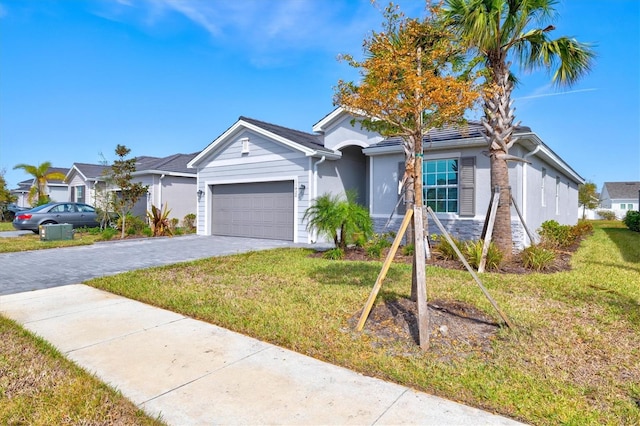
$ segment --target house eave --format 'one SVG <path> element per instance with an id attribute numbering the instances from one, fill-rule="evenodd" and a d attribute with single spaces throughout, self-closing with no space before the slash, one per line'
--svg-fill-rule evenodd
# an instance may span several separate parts
<path id="1" fill-rule="evenodd" d="M 180 177 L 197 178 L 197 173 L 175 172 L 159 170 L 141 170 L 133 173 L 132 172 L 132 176 L 138 176 L 150 174 L 151 175 L 160 175 Z"/>
<path id="2" fill-rule="evenodd" d="M 241 129 L 247 129 L 286 146 L 291 149 L 302 153 L 306 156 L 312 156 L 333 155 L 329 152 L 325 152 L 308 148 L 288 139 L 273 133 L 253 124 L 240 119 L 232 126 L 220 136 L 214 140 L 211 144 L 186 165 L 189 168 L 198 168 L 202 161 L 213 153 L 225 141 L 236 133 Z"/>
<path id="3" fill-rule="evenodd" d="M 533 150 L 537 146 L 541 147 L 534 155 L 538 157 L 543 158 L 552 165 L 557 168 L 565 174 L 571 177 L 574 181 L 580 185 L 585 183 L 585 179 L 581 176 L 563 160 L 550 148 L 540 139 L 538 135 L 533 132 L 528 132 L 516 135 L 521 139 L 517 142 L 524 147 L 527 140 L 531 142 L 530 148 Z"/>

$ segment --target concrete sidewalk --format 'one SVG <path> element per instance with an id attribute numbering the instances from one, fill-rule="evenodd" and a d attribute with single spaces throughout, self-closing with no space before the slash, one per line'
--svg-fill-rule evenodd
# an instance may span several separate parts
<path id="1" fill-rule="evenodd" d="M 358 424 L 516 425 L 520 423 L 395 384 L 369 377 L 199 321 L 83 285 L 70 285 L 47 289 L 0 296 L 0 313 L 14 320 L 51 343 L 72 360 L 114 387 L 152 416 L 161 415 L 163 420 L 172 425 L 228 424 Z"/>

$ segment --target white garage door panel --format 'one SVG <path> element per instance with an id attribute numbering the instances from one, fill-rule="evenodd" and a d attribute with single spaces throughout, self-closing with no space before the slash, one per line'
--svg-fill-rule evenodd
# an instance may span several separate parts
<path id="1" fill-rule="evenodd" d="M 223 235 L 274 239 L 293 240 L 294 199 L 293 192 L 293 181 L 219 185 L 212 186 L 212 232 L 216 235 Z"/>

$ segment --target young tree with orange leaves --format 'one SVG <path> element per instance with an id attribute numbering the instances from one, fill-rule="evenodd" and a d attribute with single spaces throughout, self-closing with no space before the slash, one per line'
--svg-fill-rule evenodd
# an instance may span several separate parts
<path id="1" fill-rule="evenodd" d="M 406 17 L 391 3 L 384 11 L 385 21 L 382 32 L 375 32 L 363 42 L 367 57 L 360 62 L 348 54 L 341 57 L 353 67 L 359 69 L 362 79 L 359 83 L 338 81 L 334 103 L 361 117 L 359 120 L 365 128 L 375 131 L 386 137 L 397 136 L 402 137 L 405 156 L 405 174 L 404 179 L 408 202 L 422 205 L 422 137 L 426 130 L 462 122 L 464 113 L 471 107 L 479 95 L 474 89 L 473 79 L 462 71 L 464 61 L 452 40 L 452 36 L 438 20 L 439 9 L 432 7 L 430 15 L 423 20 Z"/>
<path id="2" fill-rule="evenodd" d="M 360 71 L 361 81 L 357 83 L 339 80 L 336 90 L 334 103 L 357 115 L 363 127 L 387 137 L 398 136 L 402 138 L 405 157 L 405 174 L 403 179 L 408 207 L 423 206 L 423 181 L 422 177 L 423 135 L 428 129 L 441 127 L 445 125 L 462 122 L 465 111 L 471 107 L 479 95 L 474 89 L 473 76 L 463 72 L 465 65 L 450 33 L 439 18 L 439 9 L 431 8 L 425 19 L 407 18 L 391 3 L 384 11 L 383 31 L 374 33 L 364 41 L 365 58 L 360 61 L 347 54 L 341 58 Z M 424 276 L 424 258 L 416 263 L 417 257 L 425 255 L 414 250 L 414 284 L 412 288 L 412 299 L 417 300 L 415 276 Z M 423 228 L 415 226 L 414 216 L 414 241 L 423 243 Z"/>

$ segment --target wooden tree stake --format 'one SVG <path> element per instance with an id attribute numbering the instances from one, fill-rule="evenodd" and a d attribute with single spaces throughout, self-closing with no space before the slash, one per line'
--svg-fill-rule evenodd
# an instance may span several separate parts
<path id="1" fill-rule="evenodd" d="M 491 206 L 487 229 L 484 240 L 482 253 L 479 265 L 478 266 L 478 272 L 483 273 L 485 269 L 486 262 L 489 246 L 491 242 L 493 229 L 495 222 L 497 210 L 499 203 L 499 199 L 500 195 L 499 190 L 497 186 L 491 202 Z"/>
<path id="2" fill-rule="evenodd" d="M 419 328 L 419 342 L 420 346 L 423 350 L 427 350 L 429 346 L 429 318 L 427 298 L 426 279 L 426 269 L 424 251 L 424 238 L 423 217 L 422 207 L 418 206 L 414 206 L 414 220 L 415 238 L 414 243 L 415 265 L 417 288 L 418 330 Z"/>
<path id="3" fill-rule="evenodd" d="M 371 310 L 376 297 L 382 285 L 382 283 L 388 271 L 403 237 L 411 220 L 413 214 L 413 210 L 409 209 L 406 213 L 400 228 L 388 253 L 382 268 L 377 278 L 373 288 L 366 303 L 356 328 L 357 331 L 362 331 L 367 318 Z"/>
<path id="4" fill-rule="evenodd" d="M 472 276 L 486 297 L 498 313 L 509 328 L 514 328 L 508 318 L 500 309 L 481 282 L 479 278 L 462 254 L 448 233 L 431 208 L 427 206 L 427 211 L 431 216 L 443 235 L 454 250 L 465 267 Z"/>

